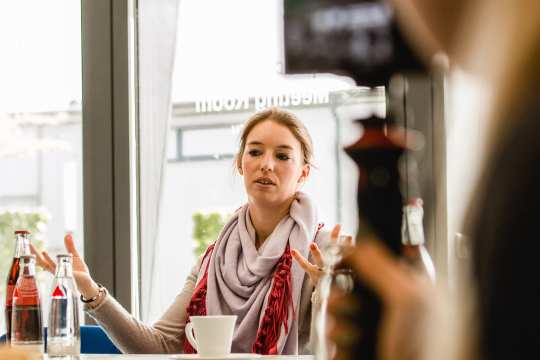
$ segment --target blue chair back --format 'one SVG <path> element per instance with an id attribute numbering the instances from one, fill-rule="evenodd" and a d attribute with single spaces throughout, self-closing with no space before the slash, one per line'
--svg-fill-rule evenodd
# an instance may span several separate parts
<path id="1" fill-rule="evenodd" d="M 81 328 L 81 353 L 86 354 L 121 354 L 121 351 L 116 347 L 108 336 L 105 332 L 100 326 L 96 325 L 82 325 Z"/>
<path id="2" fill-rule="evenodd" d="M 81 354 L 121 354 L 120 350 L 116 347 L 101 327 L 96 325 L 83 325 L 81 328 Z M 6 343 L 6 334 L 0 336 L 0 343 Z M 44 328 L 44 336 L 46 342 L 47 332 L 47 328 Z"/>

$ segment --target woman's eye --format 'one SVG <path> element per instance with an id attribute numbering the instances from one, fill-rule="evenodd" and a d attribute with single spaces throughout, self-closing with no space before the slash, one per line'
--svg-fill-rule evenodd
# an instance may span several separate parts
<path id="1" fill-rule="evenodd" d="M 250 156 L 256 156 L 260 155 L 260 151 L 255 149 L 251 150 L 249 150 L 248 153 Z"/>
<path id="2" fill-rule="evenodd" d="M 291 158 L 286 154 L 278 154 L 277 157 L 280 160 L 288 160 Z"/>

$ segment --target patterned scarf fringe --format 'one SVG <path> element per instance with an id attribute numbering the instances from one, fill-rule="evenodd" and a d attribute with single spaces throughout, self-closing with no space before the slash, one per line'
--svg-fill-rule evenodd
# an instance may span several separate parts
<path id="1" fill-rule="evenodd" d="M 273 278 L 273 283 L 272 287 L 262 321 L 257 334 L 255 343 L 253 345 L 252 352 L 265 355 L 278 355 L 277 345 L 281 331 L 282 324 L 285 330 L 285 334 L 288 334 L 289 307 L 293 309 L 293 318 L 296 317 L 292 300 L 291 272 L 292 258 L 289 245 L 287 245 L 284 253 L 278 263 Z"/>
<path id="2" fill-rule="evenodd" d="M 296 316 L 293 305 L 292 296 L 291 275 L 292 257 L 289 244 L 287 246 L 284 253 L 278 262 L 273 277 L 273 282 L 272 286 L 264 313 L 252 350 L 255 353 L 266 355 L 274 355 L 278 354 L 277 345 L 281 330 L 283 324 L 286 334 L 288 334 L 289 307 L 293 309 L 293 320 Z M 186 310 L 188 317 L 186 323 L 189 322 L 189 316 L 202 316 L 206 315 L 206 299 L 209 260 L 208 262 L 204 274 L 196 288 L 188 306 Z M 184 353 L 189 354 L 197 353 L 185 336 L 184 341 Z M 214 245 L 211 245 L 207 250 L 202 261 L 212 252 Z"/>

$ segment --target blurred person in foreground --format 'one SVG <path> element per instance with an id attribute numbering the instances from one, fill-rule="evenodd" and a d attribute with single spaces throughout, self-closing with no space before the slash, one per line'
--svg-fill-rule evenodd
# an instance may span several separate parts
<path id="1" fill-rule="evenodd" d="M 540 213 L 540 142 L 537 138 L 540 132 L 540 2 L 536 0 L 511 1 L 471 0 L 392 0 L 402 27 L 422 55 L 429 61 L 435 53 L 442 51 L 449 56 L 450 62 L 477 76 L 489 88 L 488 126 L 484 162 L 465 217 L 464 229 L 472 244 L 470 271 L 462 282 L 470 284 L 470 305 L 464 297 L 451 308 L 438 308 L 447 313 L 456 312 L 463 327 L 454 332 L 431 310 L 437 307 L 429 285 L 396 259 L 377 239 L 357 239 L 358 245 L 348 260 L 361 279 L 379 295 L 385 308 L 379 331 L 378 355 L 380 359 L 511 359 L 540 357 L 540 283 L 534 276 L 540 252 L 538 229 Z M 347 321 L 349 311 L 362 311 L 357 300 L 334 291 L 331 309 L 335 325 L 329 334 L 338 347 L 338 356 L 354 358 L 354 354 L 348 354 L 348 348 L 361 337 L 362 329 Z M 437 347 L 437 352 L 429 352 L 432 347 Z"/>

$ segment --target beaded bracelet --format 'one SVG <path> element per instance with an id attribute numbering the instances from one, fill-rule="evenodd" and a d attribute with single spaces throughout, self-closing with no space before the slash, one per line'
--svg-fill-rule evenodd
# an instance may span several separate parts
<path id="1" fill-rule="evenodd" d="M 105 291 L 105 288 L 99 283 L 97 283 L 98 287 L 98 293 L 93 297 L 89 299 L 86 299 L 81 293 L 80 296 L 80 300 L 84 303 L 88 304 L 93 302 L 100 298 Z"/>

